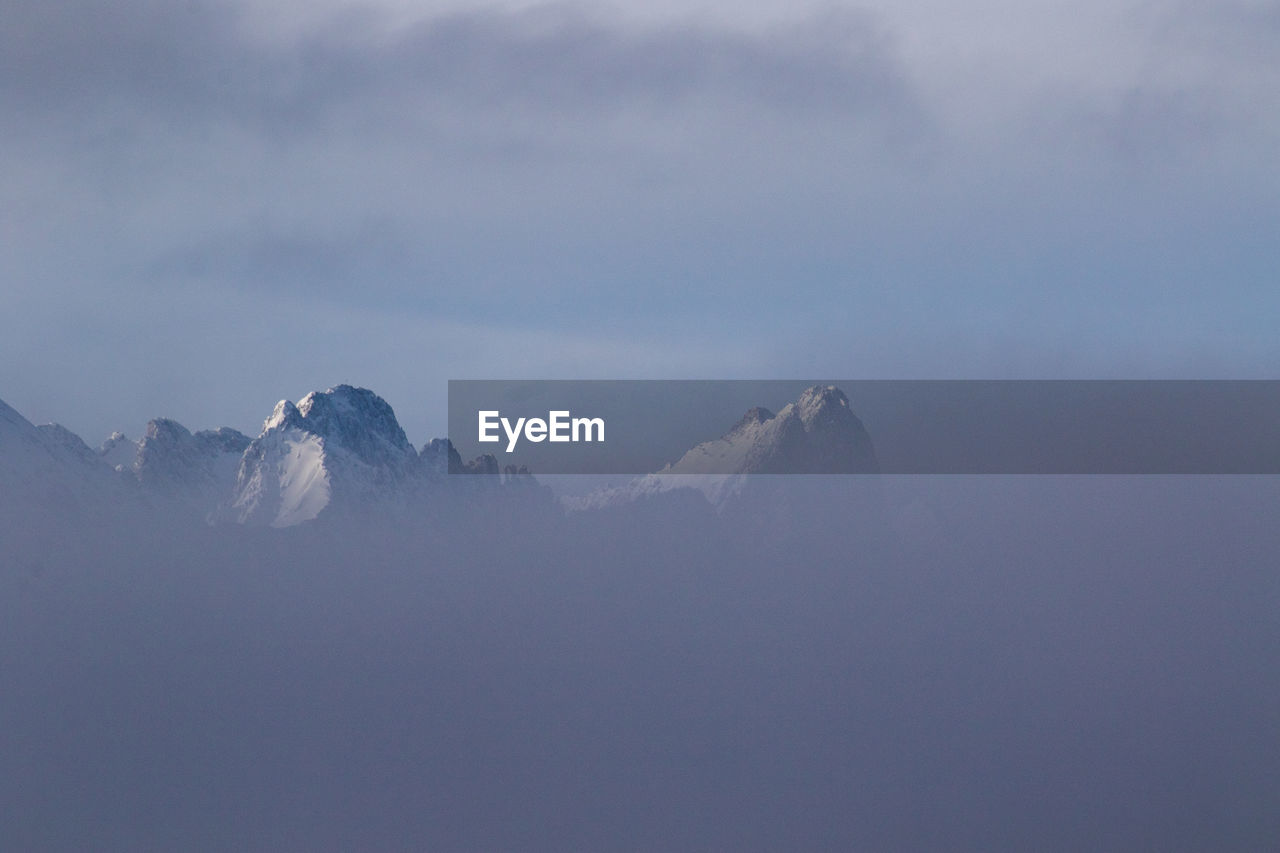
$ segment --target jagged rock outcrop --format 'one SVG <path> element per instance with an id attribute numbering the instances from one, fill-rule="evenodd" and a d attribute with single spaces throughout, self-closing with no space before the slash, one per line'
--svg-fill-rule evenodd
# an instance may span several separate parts
<path id="1" fill-rule="evenodd" d="M 147 496 L 166 505 L 172 510 L 192 513 L 203 518 L 216 509 L 234 485 L 241 458 L 251 440 L 241 432 L 227 427 L 193 433 L 173 419 L 161 418 L 149 421 L 144 437 L 138 444 L 132 471 Z"/>
<path id="2" fill-rule="evenodd" d="M 309 521 L 338 506 L 352 512 L 401 502 L 422 466 L 420 458 L 408 441 L 389 404 L 370 390 L 340 384 L 323 392 L 311 392 L 296 405 L 286 399 L 280 402 L 263 426 L 262 434 L 251 442 L 244 452 L 232 496 L 218 513 L 220 520 L 260 526 L 286 527 Z"/>
<path id="3" fill-rule="evenodd" d="M 140 442 L 132 440 L 119 431 L 115 432 L 99 446 L 97 452 L 100 458 L 115 470 L 132 472 L 137 460 Z"/>
<path id="4" fill-rule="evenodd" d="M 428 476 L 434 478 L 443 477 L 460 469 L 462 464 L 460 455 L 447 438 L 435 438 L 424 445 L 420 454 L 424 472 Z"/>

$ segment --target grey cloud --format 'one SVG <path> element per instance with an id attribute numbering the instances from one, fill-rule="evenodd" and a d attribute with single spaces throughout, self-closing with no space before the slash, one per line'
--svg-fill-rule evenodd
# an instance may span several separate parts
<path id="1" fill-rule="evenodd" d="M 105 97 L 153 108 L 184 102 L 190 106 L 213 100 L 220 82 L 256 63 L 249 49 L 235 39 L 233 21 L 208 3 L 179 4 L 142 0 L 111 5 L 67 0 L 36 4 L 13 0 L 0 9 L 7 24 L 0 35 L 1 90 L 10 107 L 40 113 L 93 103 Z"/>
<path id="2" fill-rule="evenodd" d="M 0 70 L 8 108 L 36 114 L 103 105 L 188 120 L 232 120 L 271 128 L 317 125 L 339 104 L 409 112 L 439 103 L 478 109 L 529 109 L 597 113 L 639 106 L 661 109 L 688 99 L 723 98 L 790 112 L 852 114 L 898 110 L 910 106 L 912 94 L 889 44 L 873 19 L 861 14 L 835 13 L 763 35 L 736 34 L 726 30 L 674 28 L 633 30 L 579 9 L 519 14 L 484 12 L 444 15 L 390 36 L 376 34 L 377 16 L 344 15 L 331 26 L 293 41 L 257 39 L 245 32 L 232 7 L 206 2 L 175 4 L 138 0 L 108 7 L 93 3 L 8 4 Z"/>
<path id="3" fill-rule="evenodd" d="M 82 397 L 112 408 L 88 436 L 164 411 L 178 393 L 236 406 L 237 386 L 273 365 L 256 389 L 269 407 L 284 389 L 353 380 L 380 389 L 424 387 L 422 375 L 508 375 L 511 362 L 548 375 L 728 375 L 1008 375 L 1009 370 L 1118 375 L 1252 372 L 1275 361 L 1274 125 L 1276 89 L 1248 51 L 1227 49 L 1235 37 L 1263 45 L 1274 31 L 1240 11 L 1197 31 L 1191 11 L 1132 20 L 1105 45 L 1070 43 L 1083 57 L 1101 54 L 1096 73 L 1073 76 L 1085 59 L 1051 55 L 1024 81 L 1018 61 L 968 39 L 982 70 L 954 67 L 946 51 L 907 63 L 920 32 L 885 28 L 893 16 L 835 13 L 747 33 L 717 24 L 644 26 L 575 6 L 555 11 L 446 13 L 397 30 L 366 9 L 287 37 L 250 32 L 232 2 L 0 3 L 0 195 L 6 252 L 0 254 L 0 393 L 70 423 Z M 235 423 L 250 427 L 262 416 L 256 403 Z"/>
<path id="4" fill-rule="evenodd" d="M 1276 120 L 1280 106 L 1280 69 L 1274 61 L 1280 46 L 1280 4 L 1230 1 L 1222 3 L 1143 4 L 1127 18 L 1146 54 L 1143 76 L 1132 83 L 1132 91 L 1125 99 L 1129 114 L 1142 114 L 1171 138 L 1180 136 L 1195 143 L 1207 141 L 1226 147 L 1228 157 L 1252 156 L 1269 163 L 1279 125 Z"/>
<path id="5" fill-rule="evenodd" d="M 528 35 L 520 26 L 522 20 L 480 16 L 458 17 L 426 25 L 400 45 L 396 62 L 412 70 L 411 78 L 447 81 L 482 100 L 505 101 L 512 99 L 550 102 L 565 107 L 611 108 L 621 103 L 660 104 L 713 91 L 785 109 L 854 112 L 891 106 L 910 97 L 901 73 L 872 20 L 862 15 L 834 14 L 762 37 L 694 29 L 666 29 L 629 33 L 588 18 L 570 16 Z"/>
<path id="6" fill-rule="evenodd" d="M 1269 64 L 1273 70 L 1275 51 L 1280 48 L 1280 2 L 1245 2 L 1230 0 L 1211 4 L 1184 2 L 1165 4 L 1148 3 L 1139 7 L 1133 17 L 1149 26 L 1157 37 L 1185 48 L 1194 46 L 1217 53 L 1224 59 L 1253 62 L 1259 59 L 1271 60 Z"/>
<path id="7" fill-rule="evenodd" d="M 207 240 L 162 253 L 160 259 L 146 267 L 147 277 L 162 281 L 205 280 L 214 279 L 228 282 L 249 292 L 269 281 L 274 290 L 301 294 L 334 287 L 372 273 L 384 273 L 398 266 L 413 263 L 413 254 L 407 240 L 394 236 L 387 228 L 367 227 L 348 235 L 324 237 L 303 232 L 266 232 L 218 235 Z"/>
<path id="8" fill-rule="evenodd" d="M 1117 168 L 1129 173 L 1164 175 L 1171 165 L 1183 165 L 1196 157 L 1212 157 L 1214 147 L 1239 128 L 1227 108 L 1207 91 L 1158 85 L 1136 85 L 1109 92 L 1056 92 L 1039 103 L 1032 116 L 1033 136 L 1045 152 L 1056 150 L 1066 155 L 1081 155 L 1106 168 Z"/>

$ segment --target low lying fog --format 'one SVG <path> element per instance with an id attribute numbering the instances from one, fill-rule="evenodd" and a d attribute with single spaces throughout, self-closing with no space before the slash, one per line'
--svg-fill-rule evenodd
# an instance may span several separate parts
<path id="1" fill-rule="evenodd" d="M 758 499 L 720 517 L 699 496 L 675 492 L 625 507 L 564 515 L 510 506 L 439 512 L 421 523 L 312 524 L 284 531 L 170 525 L 157 518 L 52 518 L 10 507 L 0 550 L 0 831 L 6 849 L 469 850 L 1259 850 L 1280 839 L 1280 600 L 1280 478 L 1136 477 L 847 478 L 775 479 Z"/>

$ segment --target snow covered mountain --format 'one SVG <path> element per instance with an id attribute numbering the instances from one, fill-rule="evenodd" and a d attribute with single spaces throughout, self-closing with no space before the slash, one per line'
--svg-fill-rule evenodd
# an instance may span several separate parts
<path id="1" fill-rule="evenodd" d="M 231 428 L 193 432 L 167 417 L 151 420 L 141 441 L 133 441 L 117 431 L 95 451 L 61 425 L 35 426 L 0 401 L 0 513 L 16 519 L 54 519 L 89 507 L 105 519 L 142 514 L 164 520 L 288 527 L 326 516 L 418 519 L 452 505 L 461 512 L 479 511 L 498 493 L 506 504 L 555 504 L 526 470 L 502 470 L 492 455 L 464 463 L 447 438 L 430 441 L 419 453 L 409 442 L 390 405 L 370 390 L 341 385 L 305 396 L 298 404 L 282 399 L 255 440 Z M 491 476 L 446 477 L 459 472 Z"/>
<path id="2" fill-rule="evenodd" d="M 846 395 L 834 386 L 814 386 L 805 390 L 798 399 L 775 414 L 764 408 L 753 408 L 723 437 L 696 445 L 678 461 L 659 472 L 670 474 L 845 474 L 877 472 L 878 468 L 871 439 L 864 426 L 851 409 Z"/>
<path id="3" fill-rule="evenodd" d="M 548 489 L 523 469 L 503 468 L 491 454 L 465 463 L 448 439 L 433 439 L 418 452 L 408 440 L 390 405 L 369 389 L 342 385 L 308 394 L 298 403 L 280 400 L 254 440 L 231 428 L 193 432 L 170 418 L 153 419 L 137 443 L 116 432 L 95 451 L 68 430 L 56 425 L 35 426 L 0 402 L 0 513 L 16 518 L 52 518 L 89 509 L 105 519 L 140 514 L 162 519 L 283 528 L 327 518 L 413 520 L 432 519 L 437 526 L 477 513 L 549 519 L 561 510 Z M 663 470 L 570 503 L 571 508 L 589 510 L 657 500 L 655 506 L 703 498 L 723 516 L 748 514 L 767 525 L 789 513 L 811 517 L 825 505 L 848 506 L 852 503 L 832 490 L 850 488 L 848 481 L 825 487 L 815 482 L 777 490 L 763 474 L 866 474 L 878 470 L 872 441 L 843 392 L 832 386 L 813 386 L 776 413 L 753 407 L 720 438 L 698 444 Z"/>
<path id="4" fill-rule="evenodd" d="M 154 419 L 148 424 L 144 438 L 137 445 L 137 453 L 130 468 L 148 498 L 163 502 L 168 509 L 189 512 L 204 520 L 234 488 L 242 455 L 251 440 L 239 431 L 226 427 L 192 433 L 173 419 Z"/>
<path id="5" fill-rule="evenodd" d="M 99 446 L 97 453 L 108 465 L 119 471 L 133 471 L 138 455 L 140 442 L 131 440 L 121 432 L 115 432 Z"/>
<path id="6" fill-rule="evenodd" d="M 366 389 L 340 385 L 325 391 L 308 393 L 297 405 L 282 399 L 264 424 L 262 434 L 245 448 L 231 496 L 218 515 L 222 520 L 257 526 L 288 527 L 316 518 L 331 507 L 356 508 L 382 505 L 412 486 L 421 470 L 421 460 L 395 418 L 393 410 L 381 397 Z"/>
<path id="7" fill-rule="evenodd" d="M 50 424 L 36 426 L 0 400 L 0 512 L 10 515 L 68 512 L 80 513 L 118 505 L 129 493 L 126 481 L 77 436 L 60 425 Z"/>
<path id="8" fill-rule="evenodd" d="M 834 386 L 812 386 L 776 414 L 763 407 L 752 408 L 722 437 L 695 445 L 676 462 L 656 473 L 637 478 L 625 486 L 598 492 L 576 503 L 577 508 L 587 509 L 624 503 L 680 489 L 698 489 L 718 509 L 743 492 L 751 476 L 777 474 L 870 474 L 879 470 L 871 437 L 852 409 L 846 395 Z"/>
<path id="9" fill-rule="evenodd" d="M 325 516 L 367 513 L 413 517 L 454 504 L 490 501 L 500 488 L 504 501 L 549 502 L 545 489 L 524 470 L 502 470 L 492 455 L 464 463 L 448 439 L 432 440 L 418 452 L 409 442 L 390 405 L 369 389 L 343 385 L 307 394 L 298 404 L 280 400 L 256 440 L 230 428 L 194 432 L 168 418 L 153 419 L 140 442 L 115 433 L 95 451 L 68 430 L 56 425 L 36 427 L 7 405 L 0 403 L 0 503 L 57 510 L 64 506 L 103 506 L 114 512 L 153 511 L 167 516 L 255 526 L 290 527 Z M 750 476 L 782 473 L 841 474 L 874 472 L 878 469 L 872 441 L 843 392 L 832 386 L 813 386 L 777 413 L 755 407 L 720 438 L 699 444 L 663 470 L 575 502 L 575 508 L 586 509 L 624 504 L 682 489 L 698 489 L 719 511 L 735 501 L 741 506 Z M 488 476 L 446 477 L 459 472 Z M 757 495 L 756 504 L 772 502 Z"/>
<path id="10" fill-rule="evenodd" d="M 251 440 L 241 432 L 228 427 L 192 433 L 176 421 L 169 419 L 155 419 L 148 424 L 145 436 L 138 444 L 136 457 L 132 467 L 141 483 L 165 489 L 175 485 L 202 486 L 208 482 L 224 482 L 227 490 L 233 485 L 240 459 Z"/>

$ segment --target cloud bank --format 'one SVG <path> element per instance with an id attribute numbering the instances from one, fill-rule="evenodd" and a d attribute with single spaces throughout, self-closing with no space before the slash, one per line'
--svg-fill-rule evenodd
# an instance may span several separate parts
<path id="1" fill-rule="evenodd" d="M 37 417 L 60 420 L 91 437 L 165 413 L 195 425 L 240 404 L 243 430 L 282 388 L 357 382 L 424 404 L 403 414 L 415 441 L 440 430 L 443 379 L 468 375 L 759 376 L 822 374 L 893 376 L 1254 376 L 1275 362 L 1274 240 L 1277 124 L 1274 5 L 1084 7 L 1068 22 L 1049 9 L 984 3 L 962 16 L 920 4 L 792 10 L 752 5 L 735 21 L 713 4 L 690 16 L 585 6 L 447 7 L 413 15 L 393 7 L 328 7 L 304 16 L 270 4 L 6 3 L 0 58 L 4 224 L 13 248 L 0 261 L 0 380 L 7 399 Z"/>

